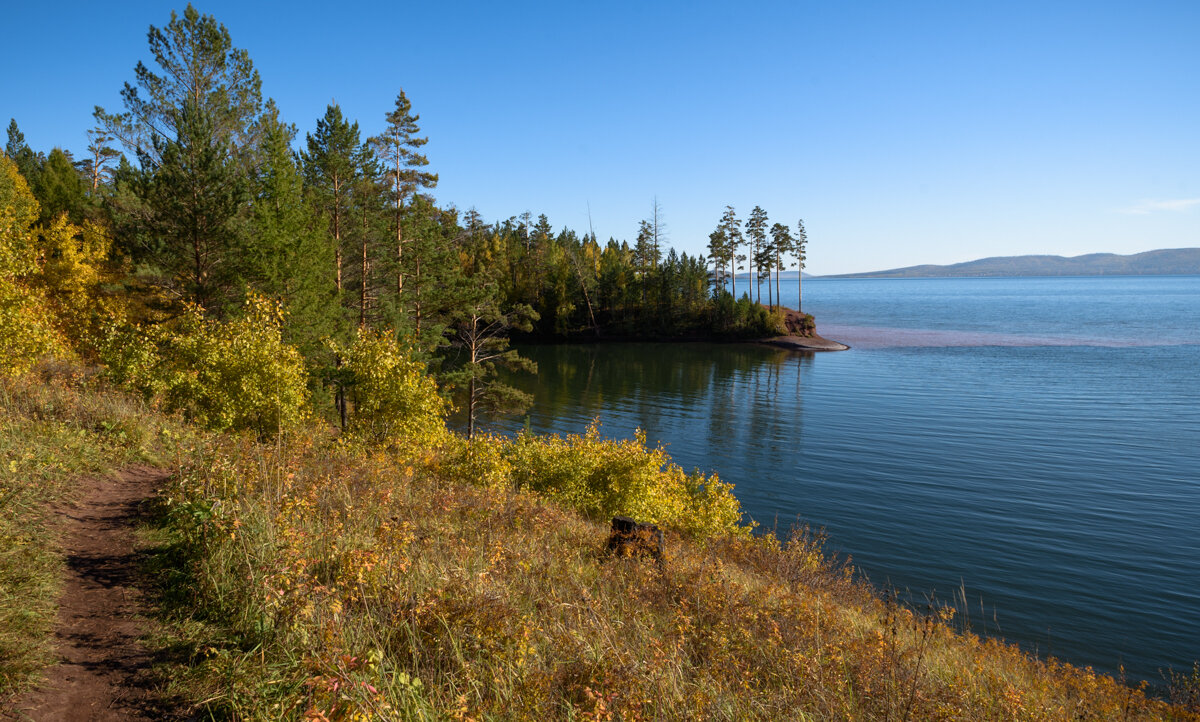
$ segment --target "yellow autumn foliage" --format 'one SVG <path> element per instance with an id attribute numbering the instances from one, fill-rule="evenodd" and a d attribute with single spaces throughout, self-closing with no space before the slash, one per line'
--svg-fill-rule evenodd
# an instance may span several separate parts
<path id="1" fill-rule="evenodd" d="M 142 392 L 146 397 L 157 398 L 167 410 L 180 411 L 196 422 L 213 430 L 252 430 L 263 436 L 296 426 L 308 417 L 307 377 L 300 353 L 281 339 L 283 314 L 277 303 L 253 296 L 246 303 L 241 316 L 228 322 L 206 317 L 200 309 L 192 306 L 173 327 L 141 328 L 114 326 L 100 345 L 100 355 L 111 377 L 119 384 Z"/>
<path id="2" fill-rule="evenodd" d="M 392 334 L 361 328 L 354 342 L 347 349 L 331 342 L 332 349 L 343 361 L 348 394 L 354 406 L 347 431 L 350 437 L 364 441 L 398 444 L 411 448 L 430 449 L 446 437 L 444 418 L 447 408 L 433 379 L 425 373 L 425 365 L 414 357 L 414 353 L 398 344 Z"/>
<path id="3" fill-rule="evenodd" d="M 519 435 L 507 446 L 504 457 L 511 470 L 512 484 L 518 488 L 531 490 L 595 519 L 605 520 L 617 514 L 659 523 L 699 538 L 748 534 L 751 527 L 743 525 L 740 504 L 732 492 L 733 485 L 697 471 L 689 474 L 672 462 L 664 449 L 646 447 L 646 435 L 640 429 L 634 439 L 605 439 L 600 436 L 597 424 L 593 424 L 583 434 L 563 436 Z"/>
<path id="4" fill-rule="evenodd" d="M 55 325 L 55 316 L 41 290 L 29 284 L 29 277 L 37 271 L 38 252 L 32 227 L 39 211 L 39 205 L 11 159 L 0 154 L 0 375 L 14 376 L 23 373 L 44 356 L 70 356 L 69 346 Z"/>
<path id="5" fill-rule="evenodd" d="M 40 271 L 33 279 L 45 292 L 57 314 L 60 327 L 69 338 L 77 340 L 93 336 L 102 325 L 122 319 L 125 315 L 123 305 L 116 300 L 102 297 L 99 291 L 111 247 L 111 240 L 103 226 L 87 220 L 81 226 L 71 223 L 65 213 L 36 231 L 39 237 Z"/>
<path id="6" fill-rule="evenodd" d="M 0 275 L 0 375 L 15 376 L 28 371 L 38 360 L 48 357 L 70 357 L 71 350 L 62 335 L 53 323 L 54 315 L 44 297 L 37 291 Z"/>
<path id="7" fill-rule="evenodd" d="M 40 207 L 23 176 L 19 173 L 16 163 L 0 153 L 0 277 L 15 278 L 32 272 L 36 265 L 36 252 L 35 237 L 31 230 L 39 214 Z"/>

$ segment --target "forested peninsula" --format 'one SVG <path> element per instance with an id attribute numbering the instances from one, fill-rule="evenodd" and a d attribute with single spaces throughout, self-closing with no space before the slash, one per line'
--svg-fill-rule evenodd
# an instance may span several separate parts
<path id="1" fill-rule="evenodd" d="M 752 338 L 811 330 L 811 318 L 778 304 L 783 268 L 803 269 L 806 235 L 753 209 L 744 223 L 727 206 L 710 238 L 707 259 L 667 249 L 657 204 L 630 243 L 560 229 L 529 213 L 494 221 L 435 202 L 436 172 L 411 101 L 401 90 L 373 136 L 331 104 L 303 139 L 267 97 L 250 57 L 217 20 L 190 7 L 148 33 L 151 62 L 136 65 L 119 110 L 97 108 L 87 153 L 31 150 L 14 120 L 0 159 L 0 683 L 0 717 L 55 719 L 87 712 L 124 719 L 348 720 L 619 719 L 1193 719 L 1200 677 L 1173 676 L 1170 703 L 1114 679 L 977 637 L 954 607 L 910 608 L 877 593 L 803 527 L 756 532 L 729 485 L 713 474 L 682 469 L 640 432 L 631 439 L 606 439 L 597 425 L 568 436 L 494 435 L 481 428 L 482 412 L 521 409 L 528 400 L 498 379 L 500 369 L 532 366 L 508 346 L 512 332 L 543 338 L 638 336 Z M 465 432 L 446 426 L 453 404 L 467 410 Z"/>
<path id="2" fill-rule="evenodd" d="M 39 204 L 31 258 L 40 259 L 38 283 L 50 304 L 63 304 L 64 286 L 74 284 L 78 304 L 91 289 L 96 303 L 73 309 L 69 340 L 98 355 L 123 328 L 172 328 L 188 313 L 223 322 L 245 315 L 247 299 L 265 299 L 279 305 L 284 341 L 297 350 L 344 416 L 340 351 L 366 331 L 393 338 L 430 369 L 443 389 L 489 386 L 497 364 L 521 365 L 507 350 L 479 361 L 481 345 L 499 346 L 511 333 L 534 340 L 702 338 L 757 339 L 811 330 L 811 323 L 785 327 L 786 313 L 774 302 L 785 267 L 803 267 L 807 237 L 802 224 L 771 223 L 762 207 L 753 208 L 745 223 L 727 206 L 709 240 L 709 256 L 691 256 L 669 247 L 661 206 L 655 201 L 631 242 L 553 226 L 548 218 L 528 211 L 493 221 L 436 201 L 437 167 L 425 154 L 419 115 L 402 89 L 367 132 L 332 103 L 302 136 L 267 96 L 248 52 L 235 47 L 226 28 L 191 7 L 148 35 L 153 64 L 137 64 L 118 111 L 96 107 L 86 152 L 36 152 L 27 145 L 16 118 L 9 122 L 5 152 Z M 739 271 L 755 275 L 739 288 Z"/>

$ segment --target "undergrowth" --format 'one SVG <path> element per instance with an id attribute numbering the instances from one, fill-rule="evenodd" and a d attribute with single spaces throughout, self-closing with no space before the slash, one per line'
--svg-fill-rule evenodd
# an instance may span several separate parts
<path id="1" fill-rule="evenodd" d="M 1087 669 L 1031 659 L 1015 647 L 954 631 L 952 609 L 912 610 L 880 598 L 822 551 L 819 540 L 799 529 L 782 542 L 774 536 L 720 535 L 701 540 L 682 532 L 668 533 L 664 564 L 606 554 L 607 527 L 528 490 L 449 479 L 439 459 L 357 450 L 318 435 L 294 435 L 270 444 L 218 438 L 189 452 L 166 496 L 165 522 L 176 538 L 175 561 L 183 570 L 171 583 L 177 627 L 190 635 L 195 663 L 179 683 L 188 697 L 202 701 L 203 713 L 222 719 L 912 719 L 1195 719 L 1187 713 Z"/>
<path id="2" fill-rule="evenodd" d="M 175 472 L 159 498 L 150 577 L 166 634 L 153 642 L 176 662 L 160 671 L 169 696 L 190 700 L 195 717 L 233 720 L 470 719 L 668 720 L 715 719 L 1200 719 L 1185 706 L 1172 706 L 1091 670 L 1030 658 L 1015 647 L 954 630 L 953 609 L 914 610 L 880 597 L 822 549 L 819 539 L 801 529 L 784 536 L 747 534 L 744 527 L 700 528 L 661 519 L 667 530 L 664 562 L 607 554 L 606 510 L 556 493 L 546 471 L 602 493 L 606 453 L 635 470 L 663 459 L 636 441 L 606 445 L 585 433 L 578 459 L 559 447 L 572 439 L 521 440 L 479 439 L 479 446 L 438 433 L 427 446 L 368 447 L 317 428 L 299 428 L 272 439 L 195 431 L 125 396 L 94 390 L 77 378 L 49 375 L 3 385 L 4 504 L 0 553 L 4 685 L 19 688 L 44 663 L 58 567 L 52 544 L 34 544 L 51 531 L 46 505 L 70 502 L 79 476 L 134 462 L 154 461 Z M 702 477 L 693 477 L 691 503 L 702 503 Z M 675 473 L 668 463 L 657 467 L 668 485 Z"/>

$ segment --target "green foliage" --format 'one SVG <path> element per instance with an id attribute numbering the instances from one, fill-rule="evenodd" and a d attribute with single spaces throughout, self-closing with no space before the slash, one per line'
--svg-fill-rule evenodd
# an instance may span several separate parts
<path id="1" fill-rule="evenodd" d="M 645 434 L 639 430 L 634 440 L 610 440 L 599 437 L 598 426 L 594 424 L 582 435 L 539 437 L 527 434 L 517 437 L 507 450 L 514 486 L 542 494 L 593 519 L 605 520 L 619 514 L 662 524 L 697 537 L 708 537 L 748 533 L 750 528 L 742 525 L 740 505 L 732 493 L 732 485 L 698 472 L 688 474 L 671 461 L 662 447 L 647 449 Z"/>
<path id="2" fill-rule="evenodd" d="M 165 247 L 153 258 L 164 274 L 161 283 L 178 288 L 178 292 L 188 301 L 219 312 L 231 301 L 239 271 L 233 261 L 244 226 L 242 214 L 246 198 L 246 181 L 235 162 L 232 146 L 218 135 L 211 112 L 188 101 L 175 115 L 178 137 L 154 143 L 162 158 L 149 181 L 145 199 L 150 207 L 149 228 Z"/>
<path id="3" fill-rule="evenodd" d="M 308 403 L 307 378 L 300 352 L 282 342 L 282 312 L 276 304 L 254 297 L 248 300 L 240 317 L 224 322 L 206 316 L 193 306 L 171 328 L 158 327 L 142 330 L 114 327 L 101 345 L 101 357 L 115 381 L 158 399 L 168 411 L 181 411 L 201 425 L 216 430 L 253 430 L 263 437 L 297 425 L 307 417 Z"/>
<path id="4" fill-rule="evenodd" d="M 4 151 L 5 155 L 16 164 L 18 171 L 30 185 L 35 185 L 45 160 L 44 154 L 36 153 L 26 144 L 24 136 L 14 119 L 10 119 L 10 123 L 7 130 L 7 140 Z"/>
<path id="5" fill-rule="evenodd" d="M 528 394 L 499 381 L 499 369 L 537 373 L 536 363 L 522 357 L 509 344 L 507 333 L 510 328 L 528 332 L 539 316 L 526 305 L 519 305 L 505 314 L 500 311 L 492 283 L 473 289 L 460 308 L 456 317 L 454 346 L 459 353 L 455 369 L 444 375 L 444 380 L 465 392 L 469 439 L 473 437 L 480 412 L 503 413 L 518 413 L 528 408 L 533 399 Z"/>
<path id="6" fill-rule="evenodd" d="M 377 443 L 390 442 L 410 447 L 419 446 L 427 447 L 444 437 L 446 404 L 439 394 L 435 383 L 425 372 L 425 365 L 417 360 L 413 351 L 398 344 L 393 335 L 361 328 L 355 340 L 347 349 L 331 342 L 334 352 L 342 359 L 348 394 L 354 407 L 347 432 L 354 438 Z"/>
<path id="7" fill-rule="evenodd" d="M 105 139 L 116 139 L 137 158 L 140 168 L 121 167 L 112 203 L 119 239 L 138 261 L 144 261 L 147 280 L 171 295 L 220 313 L 235 305 L 240 285 L 234 254 L 245 228 L 249 168 L 254 166 L 262 103 L 259 77 L 245 51 L 233 48 L 228 31 L 211 16 L 203 16 L 189 4 L 181 17 L 173 12 L 166 28 L 151 27 L 147 37 L 154 64 L 137 63 L 134 84 L 126 83 L 122 96 L 125 112 L 114 114 L 97 107 L 94 114 Z M 97 146 L 93 159 L 97 166 L 104 151 Z"/>
<path id="8" fill-rule="evenodd" d="M 713 300 L 711 327 L 718 333 L 737 338 L 768 338 L 787 334 L 783 311 L 777 309 L 769 309 L 750 300 L 747 294 L 735 301 L 729 292 L 719 292 Z"/>
<path id="9" fill-rule="evenodd" d="M 84 179 L 67 153 L 58 148 L 54 148 L 46 159 L 33 190 L 41 205 L 41 223 L 48 223 L 62 214 L 66 214 L 73 223 L 83 223 L 90 207 Z"/>
<path id="10" fill-rule="evenodd" d="M 153 166 L 157 164 L 164 143 L 174 141 L 183 136 L 180 112 L 187 104 L 192 104 L 192 114 L 206 117 L 211 124 L 214 143 L 248 151 L 254 146 L 258 116 L 262 108 L 261 81 L 246 51 L 233 47 L 229 31 L 211 15 L 201 15 L 189 2 L 181 18 L 174 10 L 166 27 L 151 26 L 147 38 L 153 65 L 138 63 L 135 69 L 135 84 L 126 83 L 121 94 L 125 113 L 109 113 L 98 106 L 93 113 L 106 136 L 110 136 Z"/>
<path id="11" fill-rule="evenodd" d="M 304 197 L 302 178 L 290 146 L 295 129 L 280 122 L 273 105 L 263 119 L 261 164 L 254 182 L 255 200 L 239 257 L 241 274 L 257 293 L 282 300 L 285 309 L 284 336 L 288 342 L 298 346 L 307 358 L 315 356 L 324 348 L 321 339 L 335 333 L 338 314 L 333 268 L 334 250 L 317 228 L 318 218 Z"/>

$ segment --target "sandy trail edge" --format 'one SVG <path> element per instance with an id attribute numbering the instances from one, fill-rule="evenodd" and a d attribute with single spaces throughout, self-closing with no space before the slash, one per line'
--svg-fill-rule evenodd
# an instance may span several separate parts
<path id="1" fill-rule="evenodd" d="M 159 706 L 150 675 L 151 654 L 139 643 L 143 603 L 138 581 L 140 555 L 135 549 L 133 528 L 153 494 L 169 476 L 166 471 L 145 467 L 131 467 L 111 476 L 82 480 L 87 489 L 78 504 L 60 509 L 63 548 L 67 564 L 55 633 L 59 663 L 48 669 L 44 685 L 16 699 L 11 709 L 0 713 L 0 718 L 19 720 L 89 721 L 161 719 L 171 716 Z"/>

